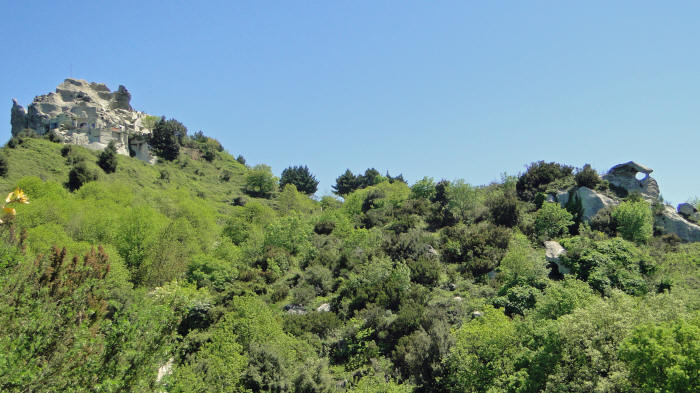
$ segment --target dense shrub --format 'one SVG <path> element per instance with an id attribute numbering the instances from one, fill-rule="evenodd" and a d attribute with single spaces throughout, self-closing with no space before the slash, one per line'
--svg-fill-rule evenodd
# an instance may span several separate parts
<path id="1" fill-rule="evenodd" d="M 583 168 L 577 171 L 575 175 L 575 179 L 577 186 L 584 186 L 591 189 L 595 189 L 597 185 L 601 182 L 601 180 L 598 174 L 589 164 L 585 164 Z"/>
<path id="2" fill-rule="evenodd" d="M 536 212 L 534 226 L 535 234 L 540 238 L 546 240 L 568 234 L 568 227 L 574 224 L 572 214 L 562 207 L 557 203 L 547 202 Z"/>
<path id="3" fill-rule="evenodd" d="M 7 175 L 8 169 L 8 163 L 7 159 L 4 155 L 0 155 L 0 176 L 2 176 L 3 177 Z"/>
<path id="4" fill-rule="evenodd" d="M 491 218 L 495 224 L 509 227 L 513 227 L 518 224 L 519 218 L 516 196 L 510 193 L 500 193 L 500 192 L 491 198 L 486 200 L 485 204 L 489 210 L 489 213 Z"/>
<path id="5" fill-rule="evenodd" d="M 277 187 L 277 180 L 272 173 L 270 166 L 259 164 L 249 170 L 245 177 L 245 192 L 251 196 L 269 198 L 276 189 Z"/>
<path id="6" fill-rule="evenodd" d="M 616 208 L 612 211 L 612 217 L 615 222 L 618 231 L 621 236 L 627 240 L 633 241 L 637 243 L 645 243 L 651 238 L 653 231 L 653 219 L 650 207 L 647 202 L 642 200 L 638 201 L 627 201 L 623 202 Z"/>
<path id="7" fill-rule="evenodd" d="M 97 162 L 98 166 L 103 169 L 105 173 L 112 173 L 116 171 L 117 166 L 118 162 L 117 157 L 117 153 L 114 141 L 110 141 L 107 147 L 100 153 L 99 158 Z"/>
<path id="8" fill-rule="evenodd" d="M 528 166 L 526 172 L 519 177 L 516 186 L 517 193 L 524 200 L 532 201 L 537 193 L 546 190 L 547 185 L 555 181 L 568 178 L 572 176 L 573 168 L 568 166 L 553 162 L 547 163 L 543 161 L 534 162 Z"/>
<path id="9" fill-rule="evenodd" d="M 68 180 L 66 186 L 70 191 L 74 191 L 79 189 L 82 185 L 90 181 L 97 180 L 98 176 L 93 170 L 88 168 L 84 162 L 78 162 L 70 171 L 68 176 Z"/>

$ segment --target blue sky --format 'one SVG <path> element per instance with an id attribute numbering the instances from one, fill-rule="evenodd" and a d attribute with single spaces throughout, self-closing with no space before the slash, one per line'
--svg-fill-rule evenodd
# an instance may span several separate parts
<path id="1" fill-rule="evenodd" d="M 372 167 L 395 174 L 402 173 L 411 183 L 425 176 L 450 179 L 462 178 L 475 185 L 497 180 L 501 173 L 516 174 L 534 160 L 558 161 L 579 167 L 588 162 L 601 172 L 618 163 L 634 160 L 653 168 L 664 197 L 675 204 L 700 194 L 697 152 L 700 145 L 700 2 L 590 1 L 577 3 L 552 1 L 505 2 L 321 1 L 189 1 L 57 1 L 2 2 L 0 85 L 1 140 L 8 140 L 11 97 L 27 106 L 35 95 L 49 93 L 67 76 L 105 83 L 113 90 L 123 83 L 132 93 L 132 106 L 139 110 L 180 120 L 193 132 L 199 130 L 220 140 L 230 153 L 244 155 L 250 164 L 267 163 L 277 175 L 289 165 L 306 164 L 321 182 L 318 194 L 330 193 L 335 178 L 348 168 L 356 172 Z"/>

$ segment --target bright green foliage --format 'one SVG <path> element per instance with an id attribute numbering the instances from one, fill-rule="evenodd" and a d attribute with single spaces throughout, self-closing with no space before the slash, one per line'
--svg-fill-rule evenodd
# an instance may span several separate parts
<path id="1" fill-rule="evenodd" d="M 609 294 L 612 288 L 618 288 L 630 294 L 645 294 L 649 289 L 645 277 L 654 271 L 655 267 L 653 260 L 646 250 L 637 248 L 633 243 L 617 238 L 595 242 L 581 236 L 563 240 L 562 244 L 567 251 L 567 255 L 562 257 L 562 261 L 580 280 L 588 282 L 591 287 L 603 294 Z"/>
<path id="2" fill-rule="evenodd" d="M 551 202 L 545 202 L 542 206 L 536 213 L 535 217 L 534 226 L 535 234 L 540 238 L 547 240 L 568 234 L 568 227 L 574 224 L 572 214 L 558 204 Z"/>
<path id="3" fill-rule="evenodd" d="M 462 221 L 467 223 L 473 217 L 479 203 L 478 194 L 477 189 L 467 183 L 462 179 L 458 179 L 450 184 L 447 190 L 448 204 L 448 208 L 451 213 Z"/>
<path id="4" fill-rule="evenodd" d="M 582 281 L 568 276 L 565 280 L 551 283 L 537 301 L 536 311 L 538 318 L 556 319 L 564 315 L 570 314 L 574 310 L 585 306 L 593 302 L 595 298 L 594 294 L 589 285 Z"/>
<path id="5" fill-rule="evenodd" d="M 629 368 L 631 381 L 634 387 L 641 392 L 696 392 L 700 390 L 700 318 L 696 317 L 689 321 L 679 320 L 659 325 L 644 325 L 637 327 L 634 331 L 620 346 L 620 358 L 624 360 Z"/>
<path id="6" fill-rule="evenodd" d="M 263 164 L 259 164 L 249 170 L 245 178 L 245 192 L 251 196 L 269 198 L 277 188 L 277 180 L 272 173 L 270 167 Z"/>
<path id="7" fill-rule="evenodd" d="M 559 239 L 568 252 L 560 261 L 573 272 L 562 281 L 549 280 L 541 242 L 535 235 L 535 219 L 552 206 L 535 211 L 530 201 L 516 200 L 516 179 L 504 176 L 501 182 L 479 187 L 425 179 L 410 188 L 400 180 L 372 169 L 352 178 L 358 181 L 342 200 L 327 196 L 316 202 L 290 184 L 264 197 L 242 196 L 250 170 L 223 150 L 216 141 L 199 133 L 182 140 L 183 154 L 173 161 L 160 160 L 154 165 L 119 156 L 119 169 L 70 193 L 62 184 L 75 164 L 95 170 L 99 154 L 76 145 L 67 149 L 46 140 L 22 136 L 22 144 L 2 152 L 10 165 L 0 187 L 9 191 L 20 185 L 32 202 L 2 216 L 0 240 L 0 391 L 38 391 L 353 392 L 448 392 L 452 391 L 529 392 L 618 392 L 683 390 L 668 381 L 698 390 L 693 379 L 697 322 L 700 249 L 697 244 L 678 244 L 667 238 L 652 238 L 644 245 L 582 229 L 580 236 Z M 545 194 L 574 185 L 571 174 L 532 187 Z M 157 382 L 158 369 L 171 361 L 173 373 Z M 109 271 L 102 279 L 93 274 L 101 264 L 107 254 Z M 47 252 L 54 244 L 66 248 L 65 260 Z M 68 255 L 88 255 L 89 264 L 79 257 L 74 266 Z M 562 224 L 556 235 L 575 229 Z"/>
<path id="8" fill-rule="evenodd" d="M 650 207 L 645 201 L 626 201 L 621 203 L 612 213 L 612 218 L 616 221 L 618 233 L 627 240 L 635 242 L 639 244 L 647 242 L 652 235 L 653 231 L 653 219 Z"/>
<path id="9" fill-rule="evenodd" d="M 413 390 L 413 386 L 406 384 L 399 384 L 391 380 L 388 381 L 381 377 L 374 375 L 376 376 L 366 376 L 361 378 L 347 393 L 411 393 Z"/>
<path id="10" fill-rule="evenodd" d="M 311 172 L 309 170 L 307 166 L 292 166 L 294 167 L 289 167 L 284 170 L 281 175 L 279 184 L 280 188 L 284 188 L 288 184 L 293 184 L 297 189 L 299 191 L 306 194 L 313 194 L 317 191 L 318 182 Z"/>
<path id="11" fill-rule="evenodd" d="M 455 333 L 456 341 L 454 347 L 445 361 L 448 373 L 444 380 L 445 389 L 449 392 L 484 392 L 491 391 L 489 387 L 503 387 L 507 377 L 514 371 L 513 356 L 517 350 L 517 336 L 514 323 L 500 311 L 487 306 L 482 312 L 483 315 L 465 323 Z"/>
<path id="12" fill-rule="evenodd" d="M 425 177 L 418 181 L 411 187 L 412 197 L 417 198 L 421 198 L 431 200 L 434 196 L 436 192 L 435 187 L 436 184 L 433 178 L 429 177 Z"/>

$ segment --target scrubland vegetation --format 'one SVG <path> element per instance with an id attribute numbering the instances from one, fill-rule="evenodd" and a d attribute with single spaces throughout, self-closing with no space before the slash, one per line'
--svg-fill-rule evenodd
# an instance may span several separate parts
<path id="1" fill-rule="evenodd" d="M 585 225 L 575 201 L 564 207 L 546 200 L 546 193 L 577 184 L 604 190 L 606 185 L 589 166 L 580 170 L 554 163 L 532 163 L 521 175 L 483 186 L 425 178 L 412 185 L 371 168 L 363 174 L 341 173 L 334 188 L 342 197 L 311 198 L 317 183 L 308 167 L 294 166 L 282 173 L 282 187 L 267 166 L 246 167 L 243 157 L 234 158 L 214 140 L 199 133 L 191 137 L 160 134 L 162 158 L 154 165 L 109 152 L 99 153 L 38 138 L 18 137 L 0 151 L 0 188 L 9 192 L 18 187 L 28 196 L 29 204 L 13 203 L 16 214 L 6 210 L 0 236 L 0 392 L 388 392 L 697 392 L 700 388 L 700 244 L 682 244 L 672 236 L 654 236 L 650 205 L 634 196 Z M 542 241 L 557 239 L 568 252 L 559 262 L 571 271 L 565 275 L 546 261 Z M 162 120 L 155 128 L 179 128 Z"/>

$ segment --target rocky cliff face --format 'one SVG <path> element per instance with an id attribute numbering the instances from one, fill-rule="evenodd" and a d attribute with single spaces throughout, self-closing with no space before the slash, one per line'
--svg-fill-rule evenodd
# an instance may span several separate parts
<path id="1" fill-rule="evenodd" d="M 41 135 L 51 131 L 57 134 L 66 143 L 81 145 L 96 150 L 103 150 L 111 141 L 115 142 L 118 153 L 129 156 L 130 140 L 135 141 L 132 150 L 136 151 L 139 158 L 148 161 L 155 160 L 148 148 L 144 148 L 144 141 L 150 130 L 143 127 L 142 122 L 147 114 L 133 110 L 130 104 L 131 95 L 123 85 L 113 92 L 104 84 L 88 82 L 76 79 L 66 79 L 54 92 L 36 97 L 26 110 L 14 100 L 11 112 L 12 135 L 15 135 L 25 129 L 29 129 Z"/>

